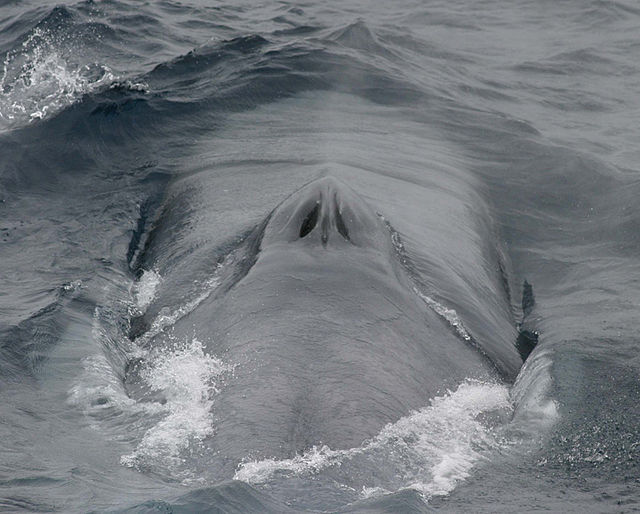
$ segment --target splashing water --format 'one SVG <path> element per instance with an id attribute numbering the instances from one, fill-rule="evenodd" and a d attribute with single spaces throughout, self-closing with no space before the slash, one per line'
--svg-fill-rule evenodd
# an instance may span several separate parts
<path id="1" fill-rule="evenodd" d="M 153 321 L 150 328 L 139 338 L 140 344 L 143 345 L 168 327 L 172 326 L 180 319 L 191 312 L 214 292 L 220 283 L 220 277 L 218 276 L 221 266 L 219 266 L 214 275 L 202 284 L 201 290 L 195 298 L 182 305 L 173 311 L 166 309 L 162 309 L 158 315 Z M 137 304 L 136 309 L 140 312 L 148 306 L 146 295 L 153 295 L 149 302 L 151 302 L 156 293 L 156 290 L 162 279 L 158 273 L 147 277 L 143 276 L 144 280 L 136 290 L 136 298 Z"/>
<path id="2" fill-rule="evenodd" d="M 163 279 L 156 270 L 144 270 L 142 275 L 138 281 L 133 285 L 133 292 L 135 300 L 135 306 L 138 313 L 143 313 L 153 301 L 156 295 L 157 289 Z"/>
<path id="3" fill-rule="evenodd" d="M 483 421 L 483 416 L 498 412 L 509 416 L 512 412 L 508 388 L 502 384 L 467 381 L 454 390 L 432 399 L 430 405 L 384 427 L 379 434 L 359 447 L 346 450 L 333 450 L 327 446 L 315 447 L 306 452 L 291 459 L 276 460 L 270 459 L 242 463 L 233 478 L 254 484 L 263 483 L 276 476 L 317 474 L 329 468 L 347 477 L 355 469 L 371 469 L 386 470 L 384 477 L 370 476 L 362 486 L 362 497 L 375 496 L 408 488 L 416 489 L 427 499 L 434 496 L 445 495 L 455 488 L 456 484 L 468 476 L 472 467 L 488 452 L 501 446 L 503 442 L 490 423 Z"/>
<path id="4" fill-rule="evenodd" d="M 74 63 L 73 48 L 66 48 L 69 43 L 41 28 L 35 28 L 27 39 L 17 48 L 6 53 L 0 78 L 0 120 L 8 126 L 25 123 L 44 118 L 74 103 L 83 95 L 114 82 L 116 78 L 111 69 L 107 66 L 95 63 Z"/>
<path id="5" fill-rule="evenodd" d="M 414 286 L 414 292 L 430 307 L 440 316 L 453 327 L 460 337 L 466 341 L 472 341 L 470 334 L 464 326 L 459 316 L 455 310 L 447 307 L 437 301 L 431 297 L 423 293 Z"/>
<path id="6" fill-rule="evenodd" d="M 148 429 L 135 449 L 131 454 L 122 456 L 121 463 L 126 466 L 144 469 L 159 467 L 170 470 L 177 470 L 183 462 L 181 453 L 213 433 L 214 427 L 212 413 L 213 399 L 218 390 L 218 381 L 224 373 L 231 371 L 232 367 L 218 359 L 205 353 L 201 342 L 194 338 L 192 341 L 161 350 L 150 356 L 140 375 L 152 390 L 161 392 L 166 401 L 164 408 L 166 416 Z"/>
<path id="7" fill-rule="evenodd" d="M 165 344 L 146 350 L 130 342 L 123 333 L 117 341 L 104 329 L 126 313 L 142 313 L 153 301 L 163 278 L 154 270 L 146 270 L 141 277 L 128 291 L 130 298 L 114 311 L 97 308 L 94 315 L 93 337 L 106 348 L 116 349 L 124 354 L 124 362 L 135 360 L 139 362 L 137 377 L 139 388 L 152 393 L 142 400 L 129 397 L 123 383 L 123 377 L 116 372 L 113 364 L 102 352 L 84 359 L 84 370 L 68 393 L 68 403 L 81 408 L 94 429 L 107 431 L 116 439 L 133 445 L 132 452 L 121 456 L 120 464 L 142 471 L 153 471 L 188 481 L 192 479 L 192 471 L 183 465 L 192 453 L 197 452 L 203 439 L 215 432 L 212 409 L 215 397 L 225 374 L 232 371 L 233 367 L 206 353 L 204 345 L 197 339 L 178 341 L 169 333 L 164 339 Z M 196 298 L 172 312 L 162 312 L 155 320 L 149 332 L 140 337 L 145 341 L 167 328 L 194 308 L 214 291 L 219 281 L 215 275 L 199 285 L 200 291 Z M 125 433 L 123 427 L 129 427 Z"/>

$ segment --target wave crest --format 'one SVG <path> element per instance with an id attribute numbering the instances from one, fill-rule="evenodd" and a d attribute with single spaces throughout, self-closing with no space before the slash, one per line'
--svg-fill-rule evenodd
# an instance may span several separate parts
<path id="1" fill-rule="evenodd" d="M 108 65 L 92 60 L 88 49 L 99 43 L 108 31 L 100 24 L 73 24 L 71 14 L 66 9 L 56 8 L 53 12 L 27 33 L 21 42 L 7 52 L 2 60 L 0 75 L 0 129 L 11 128 L 46 118 L 75 103 L 85 95 L 118 84 L 120 79 Z"/>

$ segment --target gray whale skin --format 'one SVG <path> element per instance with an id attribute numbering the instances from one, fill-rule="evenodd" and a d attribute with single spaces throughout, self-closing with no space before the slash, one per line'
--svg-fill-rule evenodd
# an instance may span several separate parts
<path id="1" fill-rule="evenodd" d="M 388 424 L 428 404 L 429 399 L 470 377 L 483 378 L 496 377 L 496 367 L 482 353 L 465 341 L 415 293 L 415 287 L 392 242 L 390 229 L 362 198 L 342 182 L 326 176 L 302 187 L 276 208 L 254 234 L 254 256 L 249 267 L 219 294 L 212 295 L 172 327 L 172 338 L 197 338 L 205 343 L 208 352 L 235 366 L 233 374 L 223 384 L 213 404 L 214 434 L 204 443 L 216 453 L 221 473 L 231 474 L 243 459 L 289 458 L 316 445 L 325 444 L 334 449 L 357 447 Z M 162 333 L 148 344 L 162 344 Z M 505 352 L 515 354 L 514 348 L 505 348 Z"/>

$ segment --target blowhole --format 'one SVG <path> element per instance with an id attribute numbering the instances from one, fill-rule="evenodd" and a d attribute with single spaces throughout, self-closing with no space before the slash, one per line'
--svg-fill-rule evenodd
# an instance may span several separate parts
<path id="1" fill-rule="evenodd" d="M 307 215 L 303 221 L 300 230 L 300 239 L 305 237 L 315 228 L 319 216 L 320 208 L 320 202 L 316 202 L 314 207 Z"/>

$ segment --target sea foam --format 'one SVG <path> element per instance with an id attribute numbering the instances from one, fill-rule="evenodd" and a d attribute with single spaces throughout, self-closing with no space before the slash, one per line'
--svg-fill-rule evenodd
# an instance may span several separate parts
<path id="1" fill-rule="evenodd" d="M 268 459 L 244 462 L 239 466 L 234 478 L 253 484 L 264 483 L 277 476 L 295 475 L 299 476 L 316 474 L 330 468 L 346 477 L 363 468 L 386 470 L 383 476 L 369 475 L 362 487 L 361 497 L 369 497 L 409 488 L 418 490 L 426 499 L 451 492 L 459 482 L 467 477 L 474 465 L 490 451 L 503 444 L 498 432 L 485 415 L 498 411 L 509 415 L 512 411 L 508 388 L 503 384 L 466 381 L 455 390 L 433 398 L 429 405 L 385 426 L 376 437 L 363 442 L 359 447 L 343 450 L 333 450 L 327 446 L 315 447 L 290 459 Z"/>

